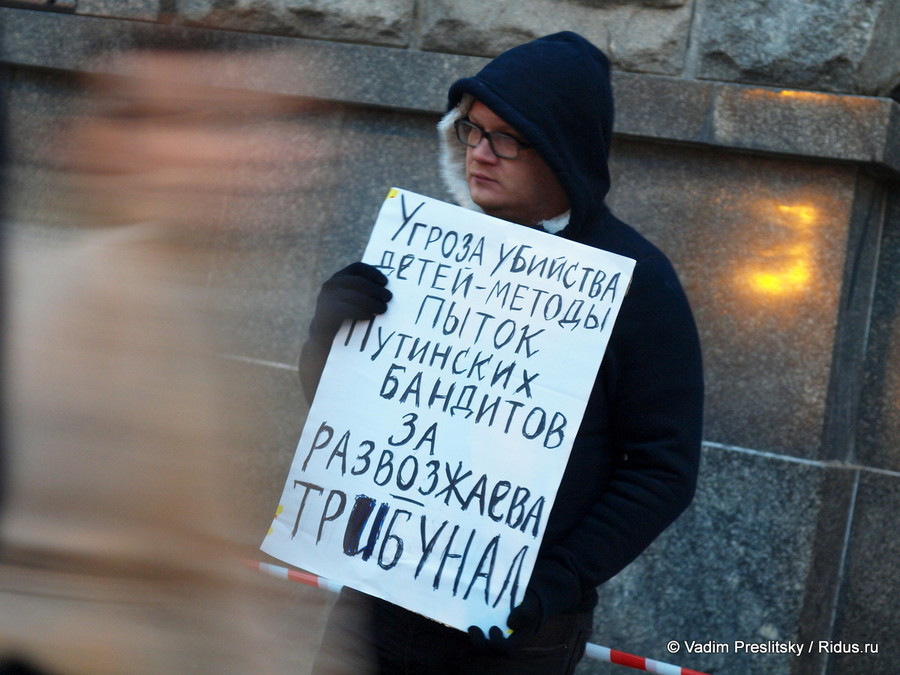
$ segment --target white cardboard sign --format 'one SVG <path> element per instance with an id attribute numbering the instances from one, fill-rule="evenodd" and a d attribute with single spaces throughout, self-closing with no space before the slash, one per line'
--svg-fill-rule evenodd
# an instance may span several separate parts
<path id="1" fill-rule="evenodd" d="M 264 552 L 303 569 L 399 605 L 456 628 L 501 626 L 524 594 L 555 496 L 614 322 L 626 292 L 635 261 L 393 187 L 382 206 L 363 258 L 386 273 L 393 296 L 386 313 L 369 322 L 346 323 L 336 336 L 294 458 L 273 524 L 261 547 Z"/>

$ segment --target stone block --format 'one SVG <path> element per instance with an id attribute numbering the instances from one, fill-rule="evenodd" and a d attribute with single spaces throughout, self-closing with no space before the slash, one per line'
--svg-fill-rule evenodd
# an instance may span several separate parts
<path id="1" fill-rule="evenodd" d="M 835 464 L 822 463 L 818 465 L 822 478 L 817 487 L 818 502 L 814 519 L 803 523 L 802 527 L 815 526 L 814 538 L 810 542 L 808 571 L 804 583 L 804 597 L 798 625 L 793 637 L 796 642 L 804 645 L 804 653 L 801 658 L 796 659 L 790 672 L 794 675 L 822 675 L 828 655 L 808 646 L 833 637 L 834 611 L 844 572 L 847 536 L 857 494 L 858 472 L 852 468 Z"/>
<path id="2" fill-rule="evenodd" d="M 627 70 L 665 74 L 680 74 L 683 68 L 691 15 L 691 4 L 667 2 L 602 3 L 573 1 L 567 2 L 548 2 L 544 0 L 526 0 L 515 3 L 482 3 L 475 0 L 431 0 L 425 7 L 422 29 L 421 47 L 427 50 L 484 56 L 492 56 L 531 39 L 562 30 L 575 30 L 605 51 L 616 67 Z"/>
<path id="3" fill-rule="evenodd" d="M 760 151 L 813 156 L 819 148 L 827 147 L 835 160 L 862 157 L 878 159 L 885 154 L 884 134 L 890 123 L 889 118 L 895 103 L 872 97 L 836 96 L 816 92 L 748 87 L 717 87 L 713 115 L 713 131 L 716 141 L 732 147 L 742 147 Z"/>
<path id="4" fill-rule="evenodd" d="M 66 224 L 66 214 L 60 214 L 54 206 L 60 199 L 61 162 L 59 158 L 65 126 L 70 123 L 77 110 L 70 81 L 64 76 L 57 73 L 38 72 L 26 77 L 12 77 L 5 92 L 8 173 L 6 210 L 9 216 L 19 222 L 31 223 L 52 221 L 56 224 Z"/>
<path id="5" fill-rule="evenodd" d="M 351 104 L 417 112 L 441 112 L 445 109 L 447 91 L 455 73 L 474 73 L 481 67 L 486 60 L 475 57 L 395 49 L 376 46 L 294 39 L 297 44 L 288 46 L 296 61 L 296 72 L 303 74 L 295 78 L 286 77 L 277 82 L 261 73 L 260 83 L 271 82 L 275 90 Z M 281 37 L 280 42 L 292 39 Z"/>
<path id="6" fill-rule="evenodd" d="M 797 657 L 778 653 L 754 654 L 737 652 L 734 641 L 761 644 L 797 640 L 817 532 L 816 524 L 823 502 L 837 495 L 823 493 L 828 471 L 822 467 L 752 453 L 706 448 L 703 455 L 697 494 L 690 508 L 628 568 L 599 588 L 600 600 L 595 614 L 593 643 L 707 673 L 740 673 L 744 675 L 789 675 Z M 622 669 L 584 660 L 578 669 L 579 675 L 615 674 Z M 685 643 L 704 644 L 703 651 L 690 653 Z M 679 644 L 674 654 L 667 646 L 673 640 Z"/>
<path id="7" fill-rule="evenodd" d="M 285 119 L 253 127 L 258 136 L 260 148 L 291 147 L 284 160 L 265 165 L 262 156 L 257 157 L 256 167 L 267 166 L 266 174 L 253 176 L 263 186 L 261 190 L 234 191 L 223 198 L 219 224 L 221 231 L 219 249 L 208 282 L 226 299 L 223 319 L 232 344 L 231 353 L 266 362 L 295 365 L 305 336 L 317 287 L 312 272 L 318 265 L 324 233 L 332 226 L 332 208 L 335 192 L 341 186 L 338 171 L 340 138 L 344 112 L 339 106 L 310 112 L 301 111 Z M 252 169 L 238 165 L 237 170 L 246 173 Z"/>
<path id="8" fill-rule="evenodd" d="M 625 5 L 631 5 L 641 7 L 646 7 L 667 8 L 680 7 L 686 4 L 688 0 L 571 0 L 572 2 L 589 7 L 598 8 L 607 8 L 612 6 Z"/>
<path id="9" fill-rule="evenodd" d="M 856 183 L 851 220 L 846 246 L 844 279 L 836 335 L 832 369 L 824 431 L 825 446 L 822 458 L 853 463 L 856 459 L 855 441 L 859 427 L 860 405 L 864 383 L 865 359 L 868 337 L 871 331 L 872 300 L 878 273 L 878 261 L 884 215 L 884 189 L 867 174 L 861 173 Z"/>
<path id="10" fill-rule="evenodd" d="M 360 259 L 378 212 L 389 188 L 393 186 L 404 188 L 441 199 L 447 198 L 437 170 L 437 134 L 434 128 L 438 118 L 434 115 L 409 116 L 393 112 L 357 110 L 347 116 L 343 130 L 341 153 L 341 175 L 347 177 L 329 208 L 329 225 L 322 233 L 323 255 L 315 275 L 318 283 L 349 263 Z"/>
<path id="11" fill-rule="evenodd" d="M 613 82 L 616 112 L 615 131 L 617 135 L 663 138 L 674 141 L 701 142 L 709 135 L 711 112 L 715 98 L 715 84 L 665 77 L 632 74 L 619 71 L 614 73 Z"/>
<path id="12" fill-rule="evenodd" d="M 618 134 L 734 148 L 769 154 L 781 154 L 874 164 L 895 172 L 900 171 L 900 107 L 892 99 L 706 82 L 616 71 L 613 77 L 617 111 L 616 130 Z"/>
<path id="13" fill-rule="evenodd" d="M 76 11 L 79 14 L 115 18 L 136 19 L 150 21 L 154 21 L 159 18 L 160 10 L 160 0 L 130 0 L 126 3 L 119 0 L 77 0 Z"/>
<path id="14" fill-rule="evenodd" d="M 232 528 L 233 537 L 244 547 L 249 557 L 261 560 L 262 554 L 257 550 L 271 523 L 285 483 L 305 419 L 307 410 L 296 369 L 292 367 L 280 367 L 260 361 L 242 360 L 231 356 L 223 358 L 222 367 L 228 376 L 243 384 L 243 392 L 236 396 L 232 404 L 241 408 L 234 411 L 234 420 L 240 420 L 243 428 L 232 431 L 247 440 L 246 452 L 222 455 L 222 474 L 240 478 L 231 482 L 231 508 L 237 519 Z"/>
<path id="15" fill-rule="evenodd" d="M 210 26 L 256 32 L 385 45 L 400 47 L 407 46 L 414 16 L 415 0 L 179 0 L 178 13 L 186 20 Z"/>
<path id="16" fill-rule="evenodd" d="M 703 346 L 707 388 L 705 438 L 710 441 L 820 459 L 823 424 L 849 224 L 856 177 L 854 168 L 646 144 L 617 138 L 612 151 L 613 182 L 609 202 L 618 215 L 654 241 L 672 258 L 694 308 Z"/>
<path id="17" fill-rule="evenodd" d="M 33 6 L 36 9 L 50 9 L 58 11 L 63 10 L 71 11 L 75 9 L 77 4 L 78 0 L 18 0 L 18 4 L 24 5 L 30 8 Z"/>
<path id="18" fill-rule="evenodd" d="M 856 443 L 856 461 L 886 470 L 900 471 L 900 406 L 896 405 L 900 397 L 900 194 L 896 190 L 888 196 L 886 207 L 886 225 L 883 232 L 880 249 L 879 268 L 874 297 L 860 410 L 860 418 Z"/>
<path id="19" fill-rule="evenodd" d="M 900 553 L 900 539 L 895 535 L 900 529 L 900 476 L 863 471 L 860 475 L 852 528 L 849 542 L 845 575 L 837 613 L 835 631 L 826 651 L 828 673 L 861 673 L 883 675 L 896 672 L 896 664 L 900 656 L 900 642 L 897 637 L 900 621 L 897 598 L 900 593 L 900 567 L 896 564 Z"/>
<path id="20" fill-rule="evenodd" d="M 896 37 L 900 32 L 900 5 L 893 0 L 823 0 L 812 3 L 801 0 L 766 0 L 750 3 L 733 0 L 697 0 L 695 26 L 692 35 L 697 57 L 693 75 L 699 78 L 874 95 L 888 95 L 900 82 L 900 61 L 898 57 Z"/>

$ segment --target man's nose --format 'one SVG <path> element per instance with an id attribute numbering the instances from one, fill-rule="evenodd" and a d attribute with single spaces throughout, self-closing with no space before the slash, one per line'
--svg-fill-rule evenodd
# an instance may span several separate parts
<path id="1" fill-rule="evenodd" d="M 499 159 L 497 155 L 494 153 L 486 136 L 483 136 L 479 142 L 475 147 L 470 149 L 473 158 L 480 162 L 493 163 Z"/>

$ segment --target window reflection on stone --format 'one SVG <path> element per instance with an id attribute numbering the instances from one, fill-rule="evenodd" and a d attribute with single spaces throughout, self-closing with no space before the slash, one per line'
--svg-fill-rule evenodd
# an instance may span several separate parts
<path id="1" fill-rule="evenodd" d="M 816 272 L 816 229 L 820 222 L 820 210 L 811 204 L 797 203 L 793 204 L 778 203 L 766 205 L 760 215 L 784 233 L 775 243 L 753 252 L 753 260 L 737 270 L 736 281 L 740 291 L 771 299 L 802 295 L 807 291 L 814 280 Z"/>

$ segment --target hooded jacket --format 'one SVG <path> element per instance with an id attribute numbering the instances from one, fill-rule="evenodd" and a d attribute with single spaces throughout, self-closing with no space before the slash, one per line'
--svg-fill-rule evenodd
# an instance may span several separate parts
<path id="1" fill-rule="evenodd" d="M 448 111 L 439 124 L 443 178 L 460 205 L 474 208 L 465 179 L 465 148 L 455 137 L 453 122 L 466 115 L 474 100 L 480 101 L 531 143 L 565 188 L 571 210 L 541 224 L 546 231 L 637 260 L 634 274 L 602 362 L 556 498 L 529 587 L 540 599 L 544 621 L 557 612 L 590 610 L 597 602 L 596 586 L 611 578 L 638 556 L 691 502 L 695 488 L 701 440 L 703 385 L 699 340 L 689 304 L 670 262 L 660 250 L 611 213 L 604 200 L 610 187 L 609 158 L 614 114 L 609 62 L 602 52 L 576 33 L 560 32 L 503 52 L 473 77 L 458 80 L 449 90 Z"/>

